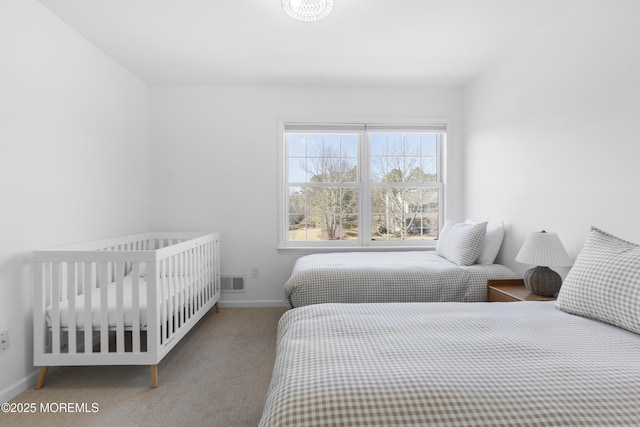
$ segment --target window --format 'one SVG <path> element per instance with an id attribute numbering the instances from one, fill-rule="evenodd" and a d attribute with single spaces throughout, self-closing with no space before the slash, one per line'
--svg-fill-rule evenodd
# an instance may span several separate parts
<path id="1" fill-rule="evenodd" d="M 281 242 L 284 247 L 315 246 L 359 246 L 392 245 L 396 246 L 431 245 L 438 236 L 443 196 L 441 165 L 442 150 L 446 134 L 444 125 L 394 126 L 362 124 L 315 125 L 284 123 L 284 195 Z"/>

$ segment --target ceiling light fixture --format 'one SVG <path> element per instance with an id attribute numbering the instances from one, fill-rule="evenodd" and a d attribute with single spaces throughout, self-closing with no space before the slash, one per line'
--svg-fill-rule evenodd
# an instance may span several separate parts
<path id="1" fill-rule="evenodd" d="M 335 0 L 281 0 L 282 6 L 284 10 L 288 15 L 297 20 L 307 22 L 312 22 L 321 20 L 330 14 L 334 7 Z"/>

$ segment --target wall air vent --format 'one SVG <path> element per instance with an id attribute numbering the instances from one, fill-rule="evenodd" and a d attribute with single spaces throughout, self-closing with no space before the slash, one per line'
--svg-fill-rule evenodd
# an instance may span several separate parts
<path id="1" fill-rule="evenodd" d="M 245 292 L 245 284 L 244 286 L 245 281 L 244 276 L 235 275 L 231 276 L 221 276 L 221 292 Z"/>

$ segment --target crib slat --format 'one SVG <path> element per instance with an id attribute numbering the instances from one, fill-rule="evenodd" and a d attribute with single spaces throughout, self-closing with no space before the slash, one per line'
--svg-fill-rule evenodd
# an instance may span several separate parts
<path id="1" fill-rule="evenodd" d="M 140 262 L 134 262 L 132 270 L 132 314 L 132 352 L 136 353 L 140 352 L 140 314 L 139 291 Z"/>
<path id="2" fill-rule="evenodd" d="M 52 300 L 51 321 L 52 343 L 52 351 L 55 355 L 60 353 L 60 312 L 59 308 L 60 302 L 60 285 L 61 287 L 60 278 L 60 263 L 56 262 L 52 264 Z"/>
<path id="3" fill-rule="evenodd" d="M 172 291 L 171 286 L 172 280 L 171 273 L 171 259 L 164 259 L 164 284 L 163 289 L 165 293 L 165 297 L 163 301 L 165 304 L 165 309 L 166 317 L 165 321 L 166 325 L 166 337 L 169 338 L 172 333 L 171 317 L 172 311 Z M 164 248 L 164 241 L 163 246 Z"/>
<path id="4" fill-rule="evenodd" d="M 178 317 L 180 326 L 182 326 L 186 320 L 186 312 L 185 312 L 187 305 L 188 279 L 184 270 L 183 265 L 182 254 L 178 254 L 176 257 L 177 268 L 180 273 L 179 282 L 179 306 Z"/>
<path id="5" fill-rule="evenodd" d="M 167 289 L 167 281 L 166 260 L 162 260 L 160 263 L 160 285 L 158 289 L 161 296 L 160 301 L 161 306 L 162 310 L 162 315 L 163 341 L 164 342 L 168 339 L 169 335 L 168 327 L 167 322 L 168 322 L 167 313 L 167 302 L 168 296 L 166 291 Z"/>
<path id="6" fill-rule="evenodd" d="M 166 334 L 167 340 L 172 334 L 171 316 L 172 312 L 172 299 L 171 284 L 170 259 L 165 259 L 164 262 L 165 269 L 164 270 L 164 284 L 163 291 L 166 293 L 163 300 L 165 304 L 165 316 L 166 314 L 165 322 L 167 326 L 166 330 Z M 163 239 L 162 247 L 166 247 L 166 239 Z"/>
<path id="7" fill-rule="evenodd" d="M 146 304 L 147 310 L 147 352 L 153 355 L 156 354 L 157 350 L 160 346 L 161 340 L 161 315 L 158 301 L 161 301 L 161 295 L 159 295 L 158 288 L 159 283 L 158 276 L 159 263 L 155 261 L 147 264 L 147 276 L 146 274 L 147 286 Z"/>
<path id="8" fill-rule="evenodd" d="M 198 286 L 199 285 L 198 281 L 197 272 L 197 249 L 192 249 L 189 251 L 190 253 L 191 260 L 190 265 L 190 277 L 192 282 L 192 286 L 194 291 L 194 304 L 193 313 L 197 312 L 200 306 L 200 294 Z"/>
<path id="9" fill-rule="evenodd" d="M 203 260 L 202 246 L 198 246 L 196 249 L 196 263 L 197 269 L 196 273 L 197 277 L 197 287 L 200 301 L 199 308 L 204 306 L 205 302 L 204 293 L 204 280 L 202 264 Z"/>
<path id="10" fill-rule="evenodd" d="M 177 268 L 177 260 L 175 255 L 171 257 L 173 267 L 174 265 L 172 279 L 174 291 L 172 301 L 173 299 L 173 322 L 172 320 L 173 327 L 172 329 L 175 334 L 176 331 L 180 326 L 179 321 L 179 301 L 181 290 L 180 281 L 181 283 L 181 275 L 179 275 L 179 271 Z"/>
<path id="11" fill-rule="evenodd" d="M 124 262 L 119 262 L 115 264 L 116 284 L 116 311 L 117 315 L 116 320 L 116 351 L 123 354 L 125 349 L 124 344 L 124 286 L 123 282 L 124 276 Z"/>
<path id="12" fill-rule="evenodd" d="M 84 301 L 84 353 L 88 354 L 93 352 L 93 340 L 92 333 L 93 329 L 92 308 L 93 277 L 92 270 L 93 264 L 87 261 L 84 265 L 84 281 L 83 285 Z"/>
<path id="13" fill-rule="evenodd" d="M 196 268 L 197 258 L 197 253 L 195 249 L 191 249 L 189 252 L 190 259 L 189 268 L 190 269 L 189 276 L 191 281 L 191 285 L 194 293 L 194 306 L 192 309 L 192 314 L 198 311 L 200 303 L 200 297 L 198 289 L 197 274 Z"/>
<path id="14" fill-rule="evenodd" d="M 197 252 L 194 248 L 190 251 L 191 255 L 191 261 L 190 265 L 191 269 L 191 277 L 193 282 L 193 286 L 195 297 L 194 310 L 194 314 L 200 308 L 201 302 L 201 297 L 198 286 L 199 285 L 198 281 L 197 272 Z"/>
<path id="15" fill-rule="evenodd" d="M 44 263 L 36 263 L 34 266 L 34 278 L 35 282 L 34 293 L 34 338 L 34 355 L 42 355 L 45 353 L 46 343 L 46 312 L 45 291 L 46 284 L 45 277 L 43 273 L 44 268 Z"/>
<path id="16" fill-rule="evenodd" d="M 184 280 L 185 276 L 183 271 L 180 268 L 180 264 L 179 255 L 174 255 L 173 257 L 175 265 L 176 279 L 176 294 L 174 299 L 175 301 L 174 315 L 176 326 L 176 330 L 179 329 L 183 322 L 181 317 L 181 313 L 183 313 L 184 303 L 183 305 L 184 285 Z"/>
<path id="17" fill-rule="evenodd" d="M 215 240 L 212 244 L 212 251 L 213 251 L 211 263 L 213 267 L 212 279 L 214 283 L 214 295 L 218 296 L 221 292 L 220 285 L 221 287 L 220 278 L 220 272 L 218 259 L 219 255 L 219 242 Z"/>
<path id="18" fill-rule="evenodd" d="M 77 292 L 76 289 L 76 262 L 71 262 L 67 264 L 68 271 L 67 272 L 67 294 L 68 308 L 67 312 L 68 330 L 68 352 L 72 354 L 76 354 L 76 303 L 75 305 Z"/>
<path id="19" fill-rule="evenodd" d="M 202 261 L 203 257 L 202 252 L 202 246 L 198 246 L 195 250 L 196 254 L 196 277 L 198 293 L 200 301 L 199 307 L 202 307 L 206 301 L 204 291 L 203 271 Z"/>
<path id="20" fill-rule="evenodd" d="M 100 278 L 99 282 L 100 292 L 100 347 L 101 353 L 108 353 L 109 349 L 108 340 L 109 327 L 108 316 L 108 294 L 109 272 L 110 268 L 109 263 L 103 262 L 100 265 Z"/>
<path id="21" fill-rule="evenodd" d="M 184 297 L 186 289 L 185 286 L 185 282 L 186 276 L 181 268 L 180 254 L 174 256 L 176 265 L 177 280 L 176 281 L 177 292 L 176 299 L 176 316 L 177 330 L 181 327 L 184 322 L 184 315 L 185 301 Z"/>
<path id="22" fill-rule="evenodd" d="M 208 254 L 207 257 L 208 261 L 207 263 L 209 270 L 208 283 L 209 281 L 209 298 L 213 298 L 216 292 L 215 287 L 215 274 L 214 255 L 215 249 L 214 242 L 209 242 L 207 245 Z"/>
<path id="23" fill-rule="evenodd" d="M 168 273 L 169 297 L 168 317 L 169 319 L 169 329 L 172 336 L 176 330 L 175 317 L 176 303 L 175 305 L 176 287 L 176 283 L 175 260 L 173 256 L 168 259 L 169 270 Z"/>
<path id="24" fill-rule="evenodd" d="M 175 304 L 174 298 L 175 294 L 175 276 L 173 266 L 173 257 L 167 259 L 167 287 L 168 291 L 167 300 L 168 305 L 167 308 L 168 328 L 169 336 L 172 336 L 175 332 L 175 325 L 173 317 L 174 308 Z M 169 242 L 167 239 L 167 245 Z"/>
<path id="25" fill-rule="evenodd" d="M 196 263 L 197 269 L 198 291 L 200 295 L 201 304 L 199 305 L 204 306 L 206 303 L 206 291 L 205 287 L 206 283 L 204 273 L 205 275 L 205 268 L 203 264 L 204 260 L 204 246 L 201 245 L 196 248 L 197 256 L 197 261 Z"/>
<path id="26" fill-rule="evenodd" d="M 181 307 L 182 323 L 186 322 L 190 317 L 191 296 L 190 277 L 188 276 L 187 265 L 187 257 L 184 252 L 179 254 L 179 260 L 180 270 L 183 276 L 182 288 L 183 286 L 182 295 L 182 303 Z"/>
<path id="27" fill-rule="evenodd" d="M 180 309 L 180 294 L 182 291 L 182 273 L 179 269 L 179 264 L 178 255 L 174 255 L 170 258 L 173 266 L 173 287 L 174 291 L 172 295 L 173 304 L 172 307 L 172 321 L 174 325 L 173 329 L 174 333 L 179 329 L 180 325 L 180 317 L 179 313 Z"/>
<path id="28" fill-rule="evenodd" d="M 197 261 L 198 270 L 197 274 L 198 278 L 198 284 L 199 292 L 201 296 L 201 306 L 205 305 L 207 300 L 206 295 L 206 282 L 205 278 L 206 278 L 205 274 L 206 270 L 204 264 L 205 260 L 204 255 L 204 246 L 200 245 L 197 249 L 198 255 L 198 263 Z"/>
<path id="29" fill-rule="evenodd" d="M 203 257 L 202 263 L 203 267 L 203 272 L 204 294 L 204 300 L 207 301 L 211 298 L 210 288 L 211 284 L 210 277 L 209 252 L 209 244 L 207 244 L 202 247 Z"/>
<path id="30" fill-rule="evenodd" d="M 202 284 L 203 302 L 203 306 L 208 301 L 209 297 L 208 287 L 209 283 L 208 278 L 208 270 L 207 249 L 206 245 L 202 245 L 200 250 L 201 252 L 201 270 Z"/>
<path id="31" fill-rule="evenodd" d="M 202 246 L 202 266 L 203 288 L 203 298 L 205 302 L 209 300 L 210 294 L 209 268 L 208 255 L 208 244 Z"/>
<path id="32" fill-rule="evenodd" d="M 198 271 L 197 267 L 198 263 L 198 252 L 197 248 L 192 249 L 191 277 L 193 282 L 193 286 L 195 294 L 195 312 L 199 309 L 201 305 L 201 293 L 199 288 L 200 284 L 198 278 Z"/>
<path id="33" fill-rule="evenodd" d="M 183 323 L 187 321 L 190 317 L 190 298 L 191 292 L 190 279 L 187 274 L 186 267 L 186 258 L 184 252 L 180 254 L 180 268 L 183 273 L 184 281 L 184 287 L 182 304 L 182 309 Z"/>
<path id="34" fill-rule="evenodd" d="M 211 258 L 210 243 L 207 243 L 204 248 L 204 255 L 205 259 L 204 260 L 205 272 L 206 294 L 206 300 L 209 301 L 213 294 L 211 293 L 212 288 L 211 271 L 211 266 L 210 262 Z"/>
<path id="35" fill-rule="evenodd" d="M 209 298 L 213 298 L 216 293 L 215 286 L 216 281 L 215 280 L 215 276 L 214 253 L 215 249 L 214 246 L 214 242 L 210 242 L 207 244 L 208 254 L 207 258 L 208 260 L 207 264 L 209 269 L 208 283 L 210 283 L 209 288 Z"/>
<path id="36" fill-rule="evenodd" d="M 205 300 L 209 300 L 211 297 L 211 284 L 210 275 L 211 271 L 210 264 L 210 242 L 203 246 L 204 257 L 203 264 L 204 268 L 205 286 Z"/>
<path id="37" fill-rule="evenodd" d="M 187 250 L 185 253 L 186 262 L 185 260 L 185 273 L 189 279 L 190 298 L 189 305 L 189 317 L 190 319 L 195 311 L 194 307 L 196 304 L 196 294 L 194 284 L 194 279 L 191 264 L 192 266 L 192 255 L 191 250 Z"/>
<path id="38" fill-rule="evenodd" d="M 221 292 L 221 288 L 220 265 L 220 244 L 219 240 L 216 240 L 213 247 L 215 252 L 214 255 L 215 277 L 214 279 L 216 284 L 215 291 L 216 295 L 219 295 Z"/>

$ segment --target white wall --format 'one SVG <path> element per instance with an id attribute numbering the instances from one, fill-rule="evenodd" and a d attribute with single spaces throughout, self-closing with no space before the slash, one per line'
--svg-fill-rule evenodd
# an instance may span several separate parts
<path id="1" fill-rule="evenodd" d="M 29 262 L 31 251 L 64 244 L 149 230 L 149 183 L 147 117 L 147 88 L 144 84 L 91 45 L 39 4 L 31 0 L 8 0 L 0 2 L 0 192 L 2 199 L 0 213 L 0 330 L 9 330 L 10 349 L 0 354 L 0 401 L 7 401 L 34 383 L 32 316 L 32 277 Z"/>
<path id="2" fill-rule="evenodd" d="M 528 233 L 544 229 L 557 232 L 573 258 L 577 255 L 592 224 L 621 237 L 640 243 L 638 184 L 640 180 L 640 54 L 637 43 L 640 38 L 640 2 L 633 0 L 591 0 L 576 2 L 502 61 L 464 90 L 465 124 L 465 206 L 468 216 L 479 218 L 504 218 L 510 223 L 500 260 L 520 273 L 529 268 L 513 260 Z M 561 275 L 568 269 L 559 268 Z"/>
<path id="3" fill-rule="evenodd" d="M 461 90 L 453 89 L 318 87 L 150 87 L 151 186 L 151 223 L 153 229 L 174 230 L 213 230 L 221 232 L 222 246 L 222 274 L 245 274 L 247 291 L 243 294 L 223 294 L 223 304 L 259 305 L 282 304 L 281 289 L 289 274 L 294 260 L 305 252 L 278 252 L 278 170 L 279 120 L 292 118 L 312 120 L 329 118 L 351 120 L 362 118 L 446 118 L 451 120 L 452 128 L 449 134 L 450 164 L 460 164 Z M 450 216 L 461 216 L 460 168 L 450 171 L 448 189 L 453 196 L 448 207 Z M 253 264 L 261 267 L 260 279 L 250 279 L 250 268 Z"/>

